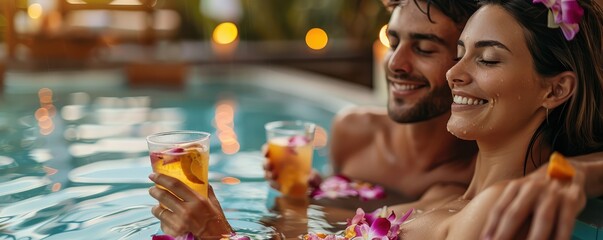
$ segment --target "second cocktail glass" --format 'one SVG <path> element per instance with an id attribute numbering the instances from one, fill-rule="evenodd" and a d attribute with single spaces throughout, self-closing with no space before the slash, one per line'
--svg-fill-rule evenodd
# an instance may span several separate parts
<path id="1" fill-rule="evenodd" d="M 278 176 L 277 181 L 280 186 L 280 192 L 284 195 L 298 198 L 307 196 L 308 186 L 308 179 L 311 172 L 313 152 L 313 143 L 316 125 L 310 122 L 294 121 L 277 121 L 268 123 L 265 126 L 267 137 L 268 147 L 266 155 L 275 172 Z"/>

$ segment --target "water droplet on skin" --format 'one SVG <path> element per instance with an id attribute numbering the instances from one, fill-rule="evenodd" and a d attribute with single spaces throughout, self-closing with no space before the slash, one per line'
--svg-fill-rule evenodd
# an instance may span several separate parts
<path id="1" fill-rule="evenodd" d="M 463 130 L 463 133 L 464 135 L 468 133 L 467 132 L 466 130 Z"/>
<path id="2" fill-rule="evenodd" d="M 454 209 L 452 209 L 447 210 L 451 213 L 455 213 L 459 211 Z"/>

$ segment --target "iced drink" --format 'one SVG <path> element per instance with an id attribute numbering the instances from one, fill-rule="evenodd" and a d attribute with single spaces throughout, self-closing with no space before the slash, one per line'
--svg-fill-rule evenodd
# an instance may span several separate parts
<path id="1" fill-rule="evenodd" d="M 297 197 L 303 197 L 307 196 L 308 186 L 308 180 L 312 165 L 313 149 L 313 141 L 315 125 L 311 123 L 301 122 L 285 122 L 281 121 L 266 124 L 268 147 L 266 155 L 273 167 L 274 171 L 278 176 L 277 181 L 280 186 L 280 192 L 286 196 Z"/>
<path id="2" fill-rule="evenodd" d="M 182 131 L 166 132 L 152 135 L 147 138 L 152 166 L 153 172 L 164 174 L 176 178 L 201 195 L 207 197 L 208 186 L 207 184 L 208 180 L 209 144 L 209 133 Z"/>

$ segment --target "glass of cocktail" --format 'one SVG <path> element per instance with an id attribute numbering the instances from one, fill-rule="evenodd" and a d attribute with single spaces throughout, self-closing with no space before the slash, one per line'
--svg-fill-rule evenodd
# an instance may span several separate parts
<path id="1" fill-rule="evenodd" d="M 207 197 L 208 193 L 208 171 L 210 134 L 206 132 L 194 131 L 171 131 L 169 132 L 162 132 L 150 135 L 146 138 L 147 140 L 153 172 L 167 175 L 176 178 L 201 195 Z"/>
<path id="2" fill-rule="evenodd" d="M 280 192 L 284 195 L 298 198 L 307 196 L 308 186 L 308 179 L 311 172 L 313 152 L 313 142 L 316 125 L 310 122 L 296 121 L 277 121 L 268 123 L 265 126 L 267 136 L 268 148 L 266 154 L 268 160 L 272 166 L 274 172 L 278 174 L 277 181 L 280 186 Z"/>

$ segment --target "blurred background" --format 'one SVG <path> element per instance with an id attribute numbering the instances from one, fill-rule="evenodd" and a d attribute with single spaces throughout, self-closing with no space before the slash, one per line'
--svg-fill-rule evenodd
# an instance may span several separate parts
<path id="1" fill-rule="evenodd" d="M 295 68 L 325 75 L 362 86 L 372 87 L 374 46 L 379 37 L 379 32 L 387 22 L 389 15 L 379 0 L 171 0 L 1 0 L 3 13 L 0 17 L 1 43 L 0 57 L 4 60 L 4 68 L 15 70 L 35 71 L 126 67 L 130 77 L 144 77 L 136 75 L 147 66 L 154 70 L 158 66 L 238 63 L 267 64 Z M 176 66 L 170 71 L 178 71 Z"/>

